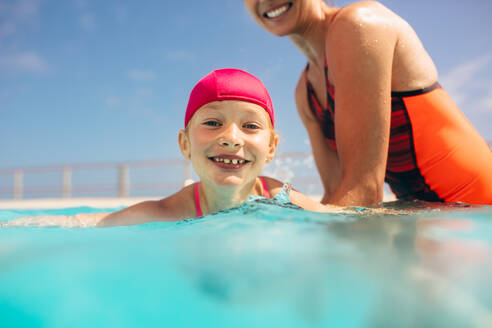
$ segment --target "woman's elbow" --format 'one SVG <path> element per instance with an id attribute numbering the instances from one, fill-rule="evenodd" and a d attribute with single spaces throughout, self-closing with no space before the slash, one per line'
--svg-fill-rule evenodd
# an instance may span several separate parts
<path id="1" fill-rule="evenodd" d="M 382 202 L 384 198 L 383 185 L 384 184 L 378 184 L 371 188 L 369 195 L 371 195 L 370 199 L 371 203 L 371 205 L 376 205 Z"/>
<path id="2" fill-rule="evenodd" d="M 359 184 L 360 187 L 358 189 L 359 198 L 362 202 L 361 205 L 367 206 L 371 206 L 379 204 L 383 201 L 384 192 L 383 191 L 384 181 L 375 180 Z"/>

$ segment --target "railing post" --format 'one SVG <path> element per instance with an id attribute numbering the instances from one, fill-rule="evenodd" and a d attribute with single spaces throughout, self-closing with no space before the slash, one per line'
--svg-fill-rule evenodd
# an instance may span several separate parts
<path id="1" fill-rule="evenodd" d="M 22 169 L 16 169 L 14 172 L 13 178 L 14 180 L 14 188 L 13 193 L 14 199 L 22 199 L 23 197 L 23 173 Z"/>
<path id="2" fill-rule="evenodd" d="M 62 173 L 62 198 L 70 198 L 71 196 L 72 182 L 72 172 L 71 167 L 64 167 Z"/>
<path id="3" fill-rule="evenodd" d="M 192 176 L 192 171 L 191 162 L 189 161 L 185 161 L 185 162 L 183 165 L 183 182 L 184 186 L 186 186 L 193 183 Z"/>
<path id="4" fill-rule="evenodd" d="M 118 196 L 121 197 L 128 197 L 129 195 L 130 180 L 129 173 L 129 169 L 128 165 L 124 164 L 119 166 L 119 174 L 118 187 L 119 185 L 118 192 Z"/>

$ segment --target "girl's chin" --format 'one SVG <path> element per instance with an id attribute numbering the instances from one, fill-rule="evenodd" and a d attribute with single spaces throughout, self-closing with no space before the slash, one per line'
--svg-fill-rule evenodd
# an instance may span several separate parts
<path id="1" fill-rule="evenodd" d="M 221 176 L 213 177 L 209 180 L 214 183 L 216 185 L 220 187 L 239 187 L 250 182 L 251 179 L 245 177 L 233 175 L 229 175 L 231 176 L 227 176 L 219 177 Z"/>
<path id="2" fill-rule="evenodd" d="M 242 178 L 236 177 L 228 177 L 226 178 L 218 179 L 214 181 L 216 185 L 226 187 L 238 187 L 244 184 L 245 182 L 246 181 Z"/>

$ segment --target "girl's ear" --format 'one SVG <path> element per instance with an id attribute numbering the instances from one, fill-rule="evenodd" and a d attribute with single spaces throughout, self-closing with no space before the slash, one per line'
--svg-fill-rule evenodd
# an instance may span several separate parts
<path id="1" fill-rule="evenodd" d="M 266 158 L 266 162 L 268 163 L 272 161 L 275 155 L 276 149 L 277 145 L 278 147 L 279 138 L 278 134 L 274 131 L 272 131 L 269 148 Z"/>
<path id="2" fill-rule="evenodd" d="M 184 130 L 179 130 L 178 137 L 178 143 L 182 154 L 184 158 L 189 159 L 191 159 L 191 153 L 190 144 L 187 132 Z"/>

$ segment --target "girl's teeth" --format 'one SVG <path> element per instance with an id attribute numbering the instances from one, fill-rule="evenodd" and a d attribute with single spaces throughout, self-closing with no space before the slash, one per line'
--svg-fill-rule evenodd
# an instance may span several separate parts
<path id="1" fill-rule="evenodd" d="M 222 162 L 226 164 L 230 164 L 232 163 L 234 165 L 240 164 L 244 164 L 245 162 L 245 160 L 241 159 L 225 159 L 217 157 L 215 157 L 212 159 L 216 162 Z"/>

